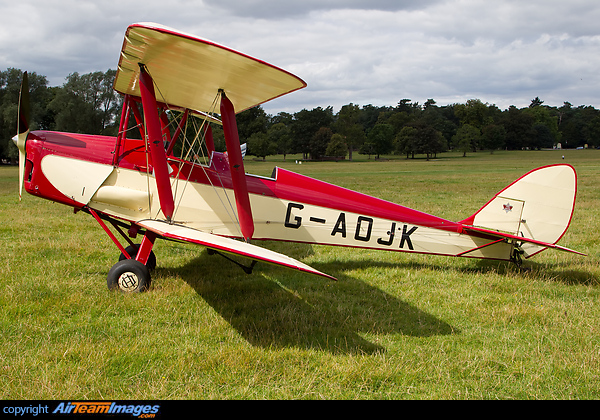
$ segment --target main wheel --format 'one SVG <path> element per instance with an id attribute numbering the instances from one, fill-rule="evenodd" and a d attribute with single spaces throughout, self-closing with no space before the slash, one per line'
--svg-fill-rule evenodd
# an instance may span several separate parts
<path id="1" fill-rule="evenodd" d="M 149 270 L 144 264 L 132 259 L 125 259 L 115 264 L 110 270 L 107 277 L 107 285 L 110 290 L 119 290 L 123 292 L 133 293 L 146 291 L 150 287 L 151 279 Z"/>
<path id="2" fill-rule="evenodd" d="M 131 245 L 125 248 L 126 251 L 134 260 L 139 252 L 140 244 L 134 244 L 136 245 Z M 156 267 L 156 257 L 153 251 L 151 251 L 146 264 L 149 270 L 154 270 Z M 119 257 L 119 261 L 127 259 L 127 258 L 122 252 Z"/>

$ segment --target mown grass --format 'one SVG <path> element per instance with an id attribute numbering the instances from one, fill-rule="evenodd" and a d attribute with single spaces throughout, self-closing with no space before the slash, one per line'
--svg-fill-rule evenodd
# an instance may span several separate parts
<path id="1" fill-rule="evenodd" d="M 578 200 L 571 227 L 560 244 L 589 254 L 585 257 L 548 250 L 525 263 L 527 271 L 499 262 L 271 242 L 261 244 L 297 258 L 340 279 L 336 282 L 261 263 L 247 276 L 238 267 L 193 245 L 159 241 L 155 247 L 158 263 L 150 292 L 132 296 L 108 292 L 105 275 L 118 256 L 115 247 L 91 217 L 27 195 L 18 203 L 17 169 L 0 166 L 0 396 L 4 399 L 566 399 L 596 399 L 600 394 L 600 271 L 599 262 L 600 150 L 561 151 L 476 153 L 466 158 L 447 153 L 432 161 L 391 158 L 387 162 L 361 158 L 353 162 L 295 163 L 296 158 L 271 157 L 265 162 L 246 160 L 247 171 L 268 176 L 276 164 L 317 178 L 454 220 L 465 219 L 508 183 L 537 166 L 561 162 L 573 163 L 579 174 Z"/>

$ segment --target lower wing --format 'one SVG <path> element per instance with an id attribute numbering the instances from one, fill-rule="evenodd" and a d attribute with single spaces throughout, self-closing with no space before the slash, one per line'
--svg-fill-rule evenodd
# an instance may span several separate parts
<path id="1" fill-rule="evenodd" d="M 290 268 L 336 280 L 335 278 L 327 274 L 321 272 L 303 263 L 285 255 L 263 248 L 244 242 L 204 232 L 180 225 L 172 224 L 156 220 L 141 220 L 136 224 L 159 235 L 166 238 L 180 241 L 189 242 L 205 246 L 209 248 L 232 254 L 240 255 L 254 260 L 258 260 Z"/>

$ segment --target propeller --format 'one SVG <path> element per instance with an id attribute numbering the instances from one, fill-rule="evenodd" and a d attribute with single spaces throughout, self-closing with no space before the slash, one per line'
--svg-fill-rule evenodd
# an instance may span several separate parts
<path id="1" fill-rule="evenodd" d="M 21 201 L 24 179 L 26 152 L 25 143 L 30 130 L 29 127 L 30 118 L 28 77 L 27 72 L 24 72 L 19 96 L 18 109 L 17 134 L 12 138 L 19 151 L 19 199 Z"/>

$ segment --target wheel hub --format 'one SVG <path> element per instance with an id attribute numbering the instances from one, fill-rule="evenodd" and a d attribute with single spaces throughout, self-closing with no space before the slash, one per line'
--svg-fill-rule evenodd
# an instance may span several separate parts
<path id="1" fill-rule="evenodd" d="M 140 281 L 138 277 L 135 273 L 131 272 L 125 272 L 119 276 L 118 280 L 118 284 L 120 289 L 127 292 L 134 291 L 139 287 Z"/>

